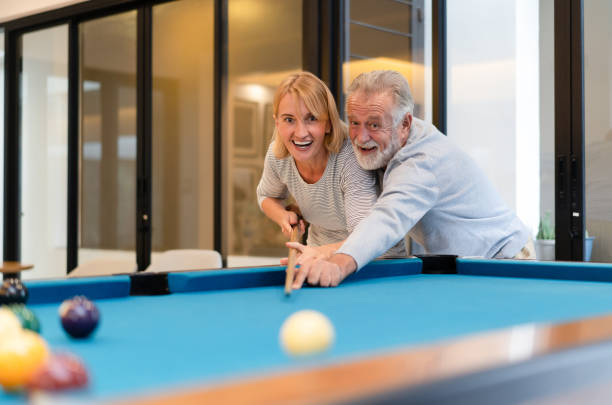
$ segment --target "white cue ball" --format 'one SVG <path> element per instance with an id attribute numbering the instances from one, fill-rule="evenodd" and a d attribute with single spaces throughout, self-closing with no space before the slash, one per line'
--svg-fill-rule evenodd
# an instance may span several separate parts
<path id="1" fill-rule="evenodd" d="M 301 310 L 293 314 L 286 319 L 281 327 L 279 336 L 281 345 L 286 353 L 295 356 L 299 356 L 310 355 L 320 353 L 328 349 L 333 343 L 335 335 L 334 327 L 328 318 L 320 312 L 312 310 Z"/>

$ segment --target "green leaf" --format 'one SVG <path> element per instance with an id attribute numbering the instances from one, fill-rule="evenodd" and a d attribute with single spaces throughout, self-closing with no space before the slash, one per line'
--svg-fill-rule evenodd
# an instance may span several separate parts
<path id="1" fill-rule="evenodd" d="M 536 234 L 536 239 L 545 240 L 555 240 L 555 230 L 552 224 L 551 215 L 550 211 L 547 211 L 541 219 L 539 224 L 538 231 L 537 236 Z"/>

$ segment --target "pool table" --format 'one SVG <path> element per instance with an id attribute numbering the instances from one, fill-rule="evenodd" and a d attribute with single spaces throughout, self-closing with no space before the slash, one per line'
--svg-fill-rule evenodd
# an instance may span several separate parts
<path id="1" fill-rule="evenodd" d="M 540 387 L 553 377 L 555 389 L 536 393 L 538 397 L 556 395 L 569 386 L 571 370 L 594 370 L 597 362 L 612 363 L 612 264 L 441 258 L 428 257 L 374 261 L 335 288 L 306 287 L 284 296 L 284 266 L 126 275 L 25 282 L 30 294 L 28 305 L 41 321 L 41 334 L 54 351 L 70 351 L 83 358 L 92 379 L 88 388 L 51 397 L 58 402 L 133 403 L 139 404 L 202 403 L 460 403 L 458 391 L 472 398 L 463 403 L 490 403 L 490 395 L 512 397 L 523 385 L 518 375 L 537 386 L 534 375 L 546 369 Z M 335 327 L 336 341 L 329 351 L 313 357 L 293 358 L 283 352 L 277 339 L 281 324 L 290 314 L 302 309 L 314 309 L 326 314 Z M 84 340 L 71 340 L 61 327 L 57 310 L 62 300 L 80 293 L 95 301 L 101 313 L 101 324 L 92 337 Z M 19 404 L 27 401 L 24 396 L 0 393 L 0 404 Z M 500 380 L 512 383 L 499 390 Z M 492 391 L 491 378 L 499 385 Z M 607 378 L 607 371 L 597 373 Z"/>

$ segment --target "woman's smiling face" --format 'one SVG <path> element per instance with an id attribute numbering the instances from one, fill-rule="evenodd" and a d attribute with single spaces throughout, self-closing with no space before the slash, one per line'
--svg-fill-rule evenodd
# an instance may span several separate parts
<path id="1" fill-rule="evenodd" d="M 320 120 L 316 117 L 307 109 L 303 100 L 293 94 L 288 93 L 281 99 L 275 119 L 278 135 L 290 154 L 296 162 L 311 163 L 322 159 L 326 161 L 327 155 L 327 151 L 324 144 L 325 135 L 330 129 L 330 125 L 327 119 Z"/>

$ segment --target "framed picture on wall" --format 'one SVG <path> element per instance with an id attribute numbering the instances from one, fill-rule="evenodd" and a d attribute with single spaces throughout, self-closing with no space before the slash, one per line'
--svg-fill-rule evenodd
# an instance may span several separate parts
<path id="1" fill-rule="evenodd" d="M 239 202 L 243 201 L 250 202 L 255 201 L 255 190 L 259 179 L 257 176 L 257 169 L 250 167 L 236 167 L 232 169 L 233 185 L 233 200 Z"/>
<path id="2" fill-rule="evenodd" d="M 268 147 L 272 140 L 275 127 L 275 122 L 273 116 L 273 106 L 270 102 L 264 105 L 263 128 L 263 153 L 262 157 L 265 157 Z"/>
<path id="3" fill-rule="evenodd" d="M 235 98 L 233 109 L 234 118 L 233 121 L 234 126 L 233 135 L 233 147 L 235 155 L 249 156 L 256 157 L 259 153 L 259 145 L 261 145 L 260 134 L 258 130 L 258 103 Z"/>

